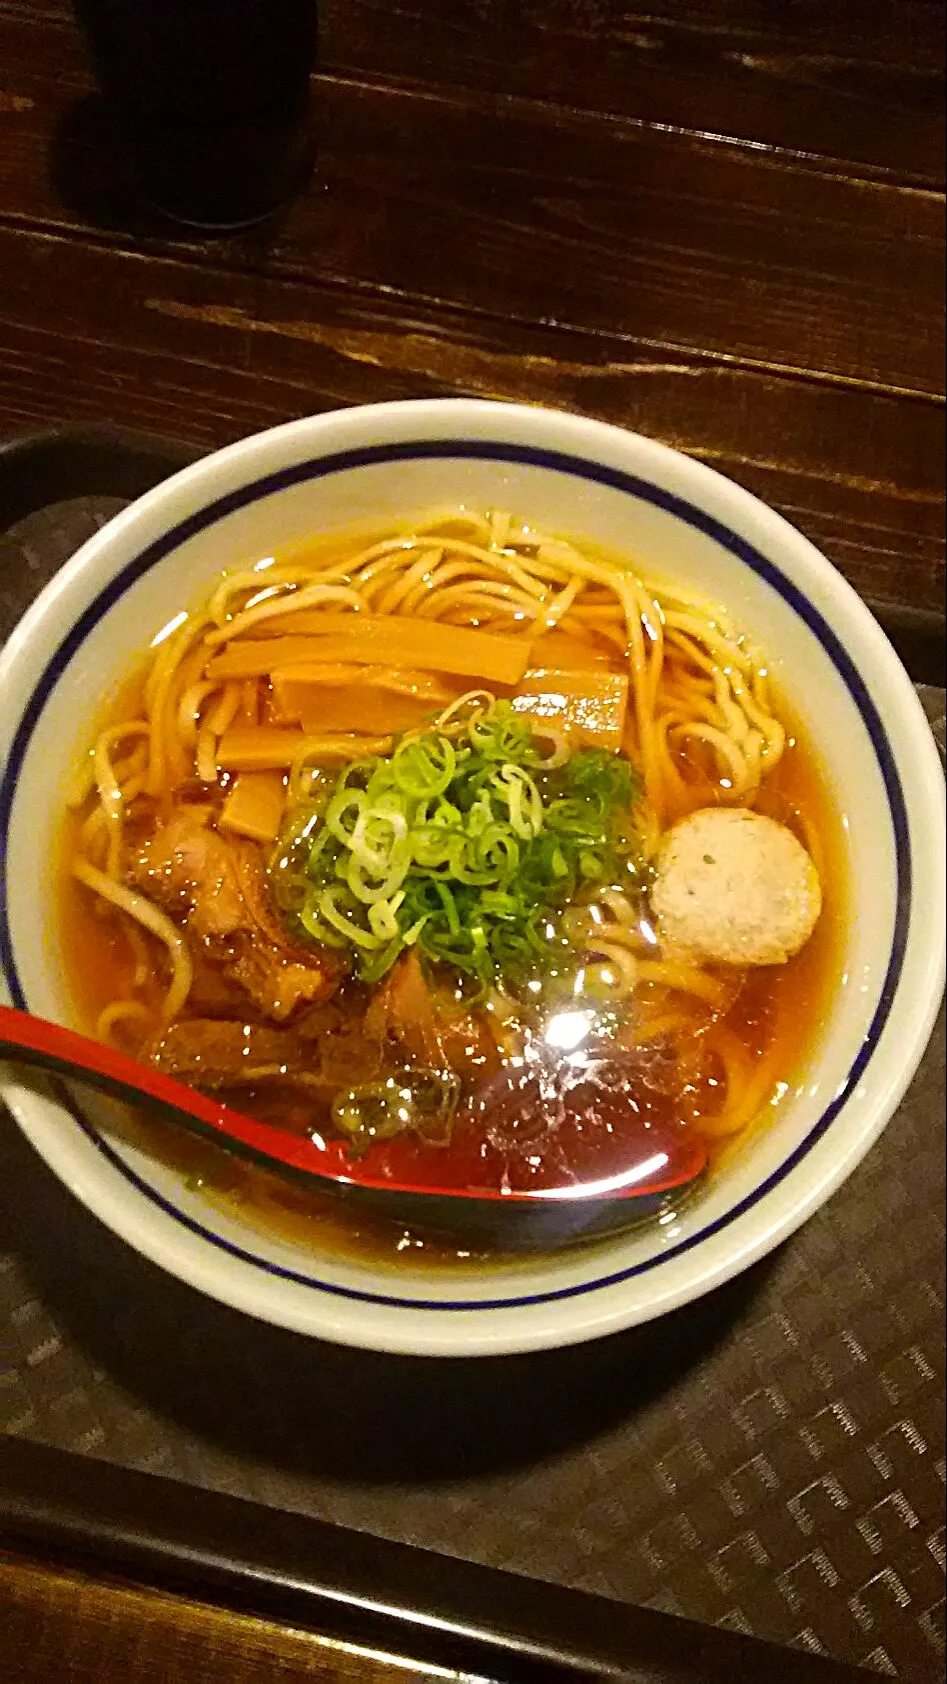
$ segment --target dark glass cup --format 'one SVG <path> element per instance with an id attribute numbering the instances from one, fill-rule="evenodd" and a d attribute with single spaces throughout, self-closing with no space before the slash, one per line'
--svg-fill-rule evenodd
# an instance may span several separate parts
<path id="1" fill-rule="evenodd" d="M 144 197 L 177 220 L 205 228 L 232 228 L 259 222 L 297 194 L 309 175 L 312 160 L 309 126 L 311 76 L 316 54 L 317 0 L 74 0 L 76 14 L 89 43 L 101 86 L 117 112 Z"/>

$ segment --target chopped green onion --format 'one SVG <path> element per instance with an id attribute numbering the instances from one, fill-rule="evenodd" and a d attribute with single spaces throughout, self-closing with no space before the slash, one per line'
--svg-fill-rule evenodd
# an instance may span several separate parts
<path id="1" fill-rule="evenodd" d="M 459 1097 L 459 1081 L 450 1072 L 420 1069 L 406 1071 L 383 1082 L 368 1083 L 337 1095 L 332 1106 L 333 1121 L 358 1155 L 372 1144 L 413 1132 L 430 1144 L 449 1145 Z"/>
<path id="2" fill-rule="evenodd" d="M 456 766 L 456 755 L 452 744 L 448 738 L 441 736 L 430 736 L 403 742 L 393 756 L 391 764 L 394 780 L 399 789 L 417 799 L 431 798 L 442 794 L 449 788 Z"/>
<path id="3" fill-rule="evenodd" d="M 366 804 L 366 794 L 359 790 L 349 790 L 342 788 L 330 801 L 325 818 L 325 828 L 344 846 L 349 846 Z"/>
<path id="4" fill-rule="evenodd" d="M 416 945 L 425 957 L 451 966 L 480 991 L 550 962 L 560 936 L 557 916 L 582 884 L 616 879 L 634 850 L 635 774 L 627 762 L 602 750 L 580 750 L 549 770 L 527 721 L 507 703 L 484 697 L 482 705 L 450 723 L 451 737 L 436 729 L 402 741 L 390 757 L 375 757 L 348 767 L 337 776 L 328 798 L 296 820 L 276 851 L 280 907 L 305 938 L 350 951 L 363 981 L 379 981 L 405 949 Z"/>

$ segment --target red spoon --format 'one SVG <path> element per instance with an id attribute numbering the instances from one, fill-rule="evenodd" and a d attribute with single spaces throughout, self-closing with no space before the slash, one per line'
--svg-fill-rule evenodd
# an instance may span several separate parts
<path id="1" fill-rule="evenodd" d="M 452 1153 L 412 1141 L 400 1155 L 409 1180 L 398 1176 L 399 1142 L 381 1143 L 362 1158 L 351 1157 L 347 1142 L 295 1134 L 251 1118 L 95 1040 L 18 1010 L 0 1005 L 0 1060 L 28 1066 L 57 1076 L 76 1078 L 103 1093 L 147 1110 L 264 1169 L 316 1187 L 344 1191 L 386 1206 L 391 1216 L 469 1232 L 471 1225 L 503 1246 L 547 1245 L 627 1227 L 642 1220 L 699 1180 L 708 1165 L 705 1144 L 679 1129 L 645 1140 L 636 1168 L 597 1181 L 501 1191 L 494 1186 L 478 1186 L 475 1167 L 460 1182 Z M 511 1224 L 511 1213 L 530 1220 Z"/>

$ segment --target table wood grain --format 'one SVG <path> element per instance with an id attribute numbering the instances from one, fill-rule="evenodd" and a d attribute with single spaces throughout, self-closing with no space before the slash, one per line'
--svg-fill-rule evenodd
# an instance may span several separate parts
<path id="1" fill-rule="evenodd" d="M 483 1680 L 394 1654 L 389 1656 L 334 1638 L 178 1594 L 0 1551 L 0 1630 L 3 1634 L 2 1676 L 5 1684 L 146 1684 L 330 1684 L 427 1684 L 489 1684 Z"/>
<path id="2" fill-rule="evenodd" d="M 782 510 L 829 554 L 868 598 L 943 611 L 944 241 L 943 5 L 936 0 L 777 0 L 666 0 L 643 9 L 609 0 L 325 0 L 315 101 L 320 160 L 309 192 L 278 220 L 250 234 L 212 239 L 190 235 L 142 210 L 93 90 L 85 55 L 65 0 L 0 0 L 0 430 L 68 421 L 108 421 L 165 432 L 208 448 L 297 415 L 368 400 L 466 393 L 544 403 L 634 427 L 713 463 Z"/>

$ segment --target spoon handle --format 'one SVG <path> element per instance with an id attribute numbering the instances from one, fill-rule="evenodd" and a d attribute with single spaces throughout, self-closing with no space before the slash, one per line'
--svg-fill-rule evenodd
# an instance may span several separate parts
<path id="1" fill-rule="evenodd" d="M 142 1107 L 265 1167 L 324 1180 L 342 1179 L 342 1165 L 331 1169 L 324 1160 L 324 1154 L 309 1137 L 294 1135 L 268 1124 L 262 1124 L 124 1054 L 90 1038 L 19 1010 L 0 1005 L 0 1061 L 9 1061 L 61 1077 L 75 1078 L 111 1097 Z"/>

